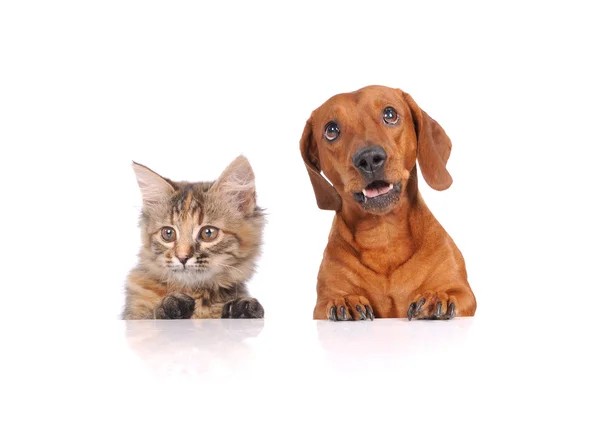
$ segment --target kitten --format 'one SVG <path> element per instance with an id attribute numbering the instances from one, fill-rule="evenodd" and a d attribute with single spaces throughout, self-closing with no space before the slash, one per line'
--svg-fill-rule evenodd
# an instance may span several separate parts
<path id="1" fill-rule="evenodd" d="M 175 182 L 161 176 L 144 166 L 133 162 L 133 168 L 142 194 L 143 204 L 140 220 L 142 242 L 138 265 L 131 270 L 127 278 L 125 306 L 122 319 L 234 318 L 263 318 L 264 310 L 260 303 L 248 294 L 245 283 L 254 274 L 256 261 L 260 253 L 265 219 L 263 211 L 256 205 L 254 174 L 247 159 L 241 156 L 232 162 L 215 182 Z"/>

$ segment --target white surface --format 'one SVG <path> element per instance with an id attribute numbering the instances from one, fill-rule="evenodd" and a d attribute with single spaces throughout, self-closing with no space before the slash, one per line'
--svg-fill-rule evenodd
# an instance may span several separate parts
<path id="1" fill-rule="evenodd" d="M 541 432 L 547 428 L 561 432 L 596 432 L 598 403 L 596 394 L 599 387 L 597 339 L 584 322 L 545 316 L 538 319 L 525 316 L 508 321 L 481 317 L 440 322 L 393 320 L 347 323 L 304 321 L 296 323 L 265 320 L 206 320 L 146 321 L 67 324 L 32 328 L 30 337 L 2 347 L 14 349 L 7 369 L 3 369 L 2 391 L 5 395 L 3 424 L 12 428 L 6 432 L 39 432 L 55 429 L 66 432 L 271 432 L 329 432 L 333 431 L 398 432 L 416 429 L 420 432 Z"/>
<path id="2" fill-rule="evenodd" d="M 383 424 L 387 433 L 415 427 L 422 431 L 538 431 L 543 427 L 596 431 L 597 396 L 582 393 L 597 390 L 598 309 L 600 305 L 598 188 L 600 72 L 597 53 L 600 34 L 594 2 L 322 2 L 157 2 L 110 0 L 99 2 L 61 1 L 7 1 L 0 3 L 0 210 L 2 278 L 0 424 L 14 424 L 4 433 L 63 426 L 66 433 L 112 427 L 132 432 L 167 431 L 182 426 L 199 431 L 212 426 L 310 427 L 310 431 L 365 431 Z M 298 148 L 302 128 L 311 111 L 335 93 L 353 90 L 372 83 L 400 87 L 445 128 L 454 145 L 449 164 L 454 186 L 438 194 L 419 182 L 427 204 L 461 249 L 478 302 L 476 318 L 440 323 L 381 321 L 365 324 L 312 323 L 316 276 L 333 215 L 318 211 Z M 264 330 L 254 339 L 259 323 L 186 323 L 135 324 L 129 340 L 117 317 L 122 308 L 124 278 L 136 260 L 139 243 L 137 219 L 141 202 L 130 161 L 137 161 L 172 179 L 212 180 L 241 152 L 249 158 L 256 174 L 259 204 L 269 211 L 264 253 L 250 288 L 266 308 Z"/>

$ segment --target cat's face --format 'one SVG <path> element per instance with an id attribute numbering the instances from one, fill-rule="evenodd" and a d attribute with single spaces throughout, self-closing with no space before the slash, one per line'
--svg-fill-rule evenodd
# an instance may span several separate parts
<path id="1" fill-rule="evenodd" d="M 214 183 L 202 182 L 198 183 L 174 182 L 160 176 L 146 167 L 133 163 L 144 201 L 140 223 L 143 245 L 140 255 L 140 262 L 143 267 L 167 280 L 173 279 L 183 284 L 194 285 L 213 280 L 231 282 L 247 280 L 253 272 L 255 261 L 260 249 L 264 219 L 262 211 L 256 207 L 253 172 L 247 160 L 239 156 Z"/>

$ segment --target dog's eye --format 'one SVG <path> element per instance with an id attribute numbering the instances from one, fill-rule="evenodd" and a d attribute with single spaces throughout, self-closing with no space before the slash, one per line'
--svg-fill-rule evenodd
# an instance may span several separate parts
<path id="1" fill-rule="evenodd" d="M 339 137 L 340 133 L 340 130 L 338 126 L 335 122 L 330 122 L 326 124 L 324 132 L 324 136 L 327 140 L 331 142 L 335 140 Z"/>
<path id="2" fill-rule="evenodd" d="M 390 125 L 394 125 L 398 123 L 400 117 L 399 116 L 395 109 L 391 107 L 386 107 L 383 111 L 383 119 L 385 123 Z"/>
<path id="3" fill-rule="evenodd" d="M 162 228 L 161 229 L 161 235 L 162 239 L 166 242 L 171 242 L 175 241 L 176 237 L 176 233 L 174 229 L 171 227 L 164 227 Z"/>

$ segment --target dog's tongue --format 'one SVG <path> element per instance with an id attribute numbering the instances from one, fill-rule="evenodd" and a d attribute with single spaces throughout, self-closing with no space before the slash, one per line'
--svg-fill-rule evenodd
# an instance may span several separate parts
<path id="1" fill-rule="evenodd" d="M 371 188 L 367 188 L 363 190 L 363 194 L 368 198 L 373 198 L 387 193 L 391 190 L 393 186 L 391 185 L 388 185 L 384 186 L 378 186 Z"/>

